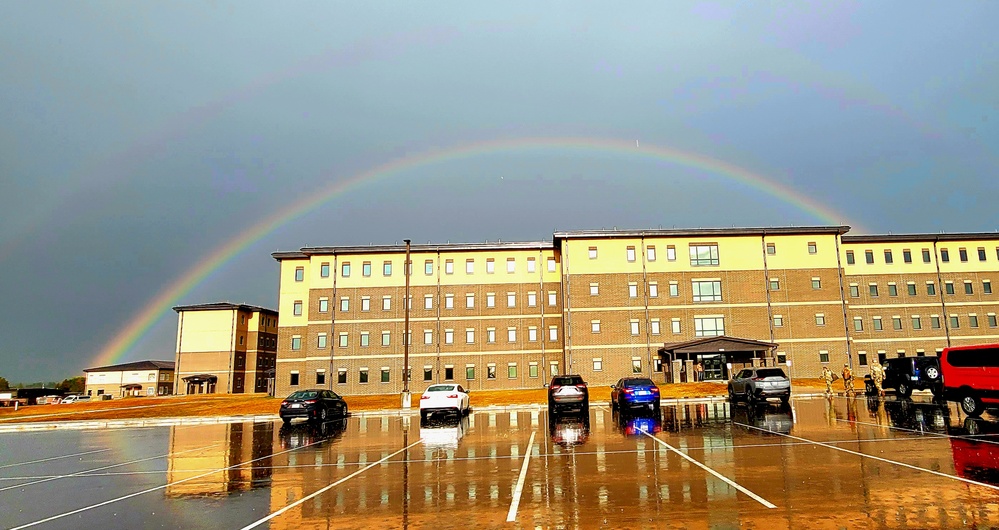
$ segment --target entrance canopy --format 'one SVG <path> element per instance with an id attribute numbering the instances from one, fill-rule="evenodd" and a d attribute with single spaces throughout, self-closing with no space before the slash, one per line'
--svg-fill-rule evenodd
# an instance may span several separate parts
<path id="1" fill-rule="evenodd" d="M 129 383 L 131 384 L 127 384 L 121 385 L 121 388 L 128 390 L 140 390 L 143 388 L 141 384 Z"/>
<path id="2" fill-rule="evenodd" d="M 686 371 L 685 365 L 696 362 L 701 364 L 703 369 L 702 380 L 723 380 L 728 378 L 731 370 L 753 365 L 756 360 L 760 360 L 766 365 L 767 353 L 777 349 L 778 344 L 750 339 L 724 336 L 715 336 L 695 339 L 690 341 L 666 344 L 657 351 L 664 366 L 671 366 L 675 361 L 680 361 L 680 372 Z M 668 376 L 674 381 L 694 380 L 681 373 L 678 379 L 674 373 Z"/>
<path id="3" fill-rule="evenodd" d="M 196 384 L 204 382 L 216 382 L 218 378 L 216 375 L 210 374 L 197 374 L 191 376 L 183 377 L 182 380 L 188 383 L 192 383 Z"/>

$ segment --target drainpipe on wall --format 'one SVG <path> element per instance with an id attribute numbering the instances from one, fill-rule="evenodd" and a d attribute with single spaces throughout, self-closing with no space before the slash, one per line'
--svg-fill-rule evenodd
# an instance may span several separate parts
<path id="1" fill-rule="evenodd" d="M 647 351 L 649 363 L 649 374 L 650 380 L 655 374 L 654 365 L 655 367 L 652 351 L 650 323 L 649 294 L 646 261 L 646 247 L 643 234 L 640 239 L 642 260 L 643 294 L 644 303 L 645 321 L 644 326 L 646 330 L 647 346 Z"/>
<path id="2" fill-rule="evenodd" d="M 435 347 L 436 349 L 436 362 L 435 366 L 436 378 L 435 382 L 440 383 L 441 381 L 441 308 L 442 301 L 441 296 L 441 254 L 438 246 L 437 249 L 437 291 L 435 303 L 436 313 Z"/>
<path id="3" fill-rule="evenodd" d="M 238 310 L 233 310 L 232 324 L 231 327 L 230 354 L 228 371 L 227 394 L 233 394 L 233 380 L 235 376 L 235 367 L 234 362 L 236 343 L 236 320 Z"/>
<path id="4" fill-rule="evenodd" d="M 944 287 L 940 266 L 940 262 L 937 251 L 937 245 L 938 239 L 934 237 L 933 246 L 933 252 L 936 268 L 938 292 L 940 300 L 942 312 L 941 318 L 942 318 L 944 327 L 947 347 L 951 347 L 951 339 L 949 331 L 949 316 L 947 313 L 944 295 Z"/>
<path id="5" fill-rule="evenodd" d="M 845 293 L 844 280 L 844 273 L 840 255 L 840 242 L 841 234 L 837 234 L 835 239 L 836 243 L 837 271 L 840 293 L 845 336 L 846 338 L 846 351 L 850 368 L 853 369 L 852 358 L 852 349 L 847 310 L 847 298 Z"/>
<path id="6" fill-rule="evenodd" d="M 540 308 L 541 326 L 541 348 L 542 359 L 539 371 L 542 375 L 548 372 L 548 363 L 546 353 L 547 331 L 547 327 L 545 319 L 545 309 L 547 302 L 547 295 L 544 284 L 544 275 L 545 267 L 543 251 L 543 246 L 539 245 L 538 263 L 537 267 L 539 274 L 539 295 L 538 304 Z M 540 378 L 543 386 L 547 376 Z"/>
<path id="7" fill-rule="evenodd" d="M 570 286 L 570 279 L 568 261 L 568 239 L 565 239 L 563 244 L 565 250 L 562 254 L 562 276 L 564 280 L 564 288 L 563 290 L 565 323 L 564 328 L 565 337 L 563 342 L 565 346 L 563 353 L 564 362 L 563 364 L 565 368 L 563 373 L 567 374 L 571 373 L 572 365 L 571 342 L 572 340 Z"/>
<path id="8" fill-rule="evenodd" d="M 179 315 L 177 349 L 175 360 L 174 379 L 173 383 L 174 391 L 174 395 L 178 395 L 179 393 L 180 378 L 177 376 L 181 373 L 180 369 L 181 365 L 180 361 L 181 359 L 182 344 L 183 326 L 184 312 L 180 310 Z M 186 387 L 185 389 L 185 395 L 186 393 Z"/>
<path id="9" fill-rule="evenodd" d="M 764 230 L 761 239 L 763 257 L 764 271 L 764 282 L 767 306 L 768 326 L 770 337 L 770 342 L 775 343 L 775 332 L 773 324 L 773 317 L 771 299 L 771 295 L 768 264 L 766 242 L 766 230 Z"/>
<path id="10" fill-rule="evenodd" d="M 333 278 L 333 284 L 329 307 L 331 313 L 330 336 L 328 341 L 328 345 L 330 349 L 329 358 L 328 388 L 332 391 L 332 376 L 334 369 L 334 355 L 336 344 L 338 344 L 338 339 L 335 332 L 335 328 L 336 314 L 339 306 L 337 298 L 337 277 L 338 265 L 337 260 L 338 256 L 334 252 L 331 275 Z"/>

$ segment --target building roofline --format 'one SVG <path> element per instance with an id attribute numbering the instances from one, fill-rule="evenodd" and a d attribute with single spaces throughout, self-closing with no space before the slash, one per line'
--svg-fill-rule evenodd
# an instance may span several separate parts
<path id="1" fill-rule="evenodd" d="M 624 230 L 612 229 L 559 231 L 554 233 L 554 240 L 581 238 L 587 239 L 604 238 L 651 237 L 730 237 L 752 235 L 783 235 L 844 234 L 851 229 L 848 225 L 834 226 L 773 227 L 727 228 L 647 229 Z"/>
<path id="2" fill-rule="evenodd" d="M 927 242 L 938 241 L 958 241 L 981 240 L 999 240 L 999 232 L 969 232 L 965 233 L 948 233 L 926 234 L 892 234 L 870 235 L 858 235 L 842 236 L 843 243 L 863 243 L 886 242 L 918 242 L 923 241 Z"/>
<path id="3" fill-rule="evenodd" d="M 235 310 L 253 312 L 258 312 L 275 315 L 278 315 L 278 311 L 272 309 L 246 304 L 237 304 L 226 302 L 210 303 L 174 306 L 172 309 L 179 313 L 183 311 L 200 311 L 223 310 Z"/>
<path id="4" fill-rule="evenodd" d="M 114 371 L 137 370 L 144 369 L 175 370 L 175 361 L 150 360 L 139 361 L 84 369 L 83 372 L 109 372 Z"/>
<path id="5" fill-rule="evenodd" d="M 409 247 L 412 253 L 473 251 L 515 250 L 550 250 L 554 248 L 553 243 L 549 241 L 507 242 L 498 241 L 494 242 L 473 243 L 413 244 Z M 302 259 L 317 255 L 398 253 L 404 252 L 406 248 L 404 244 L 393 244 L 391 245 L 354 245 L 334 246 L 304 247 L 297 251 L 272 253 L 272 257 L 279 261 L 286 259 Z"/>

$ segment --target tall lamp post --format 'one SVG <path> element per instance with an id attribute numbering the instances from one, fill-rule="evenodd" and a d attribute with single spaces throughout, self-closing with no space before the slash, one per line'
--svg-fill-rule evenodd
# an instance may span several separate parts
<path id="1" fill-rule="evenodd" d="M 405 239 L 406 250 L 403 268 L 405 279 L 404 312 L 405 310 L 403 337 L 404 351 L 404 359 L 403 374 L 404 388 L 402 394 L 402 408 L 407 409 L 411 408 L 411 395 L 409 387 L 410 372 L 409 363 L 410 333 L 409 334 L 410 321 L 410 255 L 411 239 Z"/>

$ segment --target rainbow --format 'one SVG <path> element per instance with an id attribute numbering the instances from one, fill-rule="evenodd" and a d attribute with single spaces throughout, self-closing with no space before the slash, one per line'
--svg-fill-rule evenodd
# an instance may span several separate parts
<path id="1" fill-rule="evenodd" d="M 92 366 L 115 364 L 184 296 L 214 272 L 254 243 L 278 228 L 363 185 L 423 166 L 499 153 L 551 150 L 569 150 L 617 154 L 661 160 L 672 164 L 698 169 L 742 183 L 807 212 L 828 225 L 844 224 L 844 215 L 792 189 L 738 166 L 702 155 L 659 146 L 637 145 L 622 140 L 578 137 L 531 137 L 525 138 L 491 140 L 423 153 L 398 159 L 335 182 L 274 213 L 242 232 L 196 264 L 163 289 L 104 346 L 94 360 Z M 855 226 L 861 233 L 866 230 Z"/>

